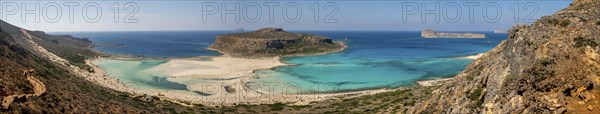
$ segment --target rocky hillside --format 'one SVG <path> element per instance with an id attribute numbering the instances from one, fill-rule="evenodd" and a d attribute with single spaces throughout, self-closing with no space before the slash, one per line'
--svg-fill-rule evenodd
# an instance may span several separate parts
<path id="1" fill-rule="evenodd" d="M 91 49 L 92 43 L 89 39 L 85 38 L 76 38 L 72 36 L 68 35 L 49 35 L 41 31 L 33 31 L 25 30 L 2 21 L 0 21 L 0 26 L 2 26 L 2 30 L 8 35 L 14 36 L 26 36 L 31 37 L 31 41 L 36 44 L 44 48 L 50 52 L 64 59 L 68 60 L 69 64 L 92 71 L 91 68 L 85 64 L 85 60 L 97 56 L 101 54 L 96 52 Z M 30 43 L 24 39 L 15 39 L 15 43 L 22 45 L 26 45 Z M 31 49 L 34 47 L 23 47 Z"/>
<path id="2" fill-rule="evenodd" d="M 509 38 L 474 62 L 452 80 L 433 92 L 432 96 L 416 105 L 411 111 L 415 113 L 457 113 L 461 114 L 472 113 L 594 113 L 600 112 L 600 46 L 600 0 L 575 0 L 569 7 L 558 12 L 553 15 L 543 17 L 530 25 L 520 25 L 513 28 L 509 31 Z"/>
<path id="3" fill-rule="evenodd" d="M 78 68 L 76 64 L 85 65 L 76 60 L 95 56 L 97 54 L 93 52 L 87 47 L 91 44 L 88 40 L 74 38 L 70 36 L 62 36 L 48 35 L 42 32 L 33 32 L 16 27 L 0 20 L 0 101 L 2 101 L 0 108 L 0 113 L 104 113 L 157 113 L 176 112 L 183 113 L 184 111 L 191 112 L 197 112 L 201 111 L 169 102 L 159 100 L 153 97 L 133 96 L 129 94 L 115 91 L 95 84 L 84 79 L 80 76 L 74 75 L 68 68 Z M 77 59 L 66 59 L 63 65 L 55 62 L 57 58 L 52 58 L 48 55 L 55 55 L 61 57 L 73 57 Z M 47 50 L 46 52 L 39 50 Z"/>
<path id="4" fill-rule="evenodd" d="M 331 39 L 321 36 L 308 34 L 287 32 L 280 28 L 264 28 L 256 31 L 234 34 L 221 35 L 217 36 L 214 44 L 209 47 L 225 54 L 237 57 L 270 57 L 275 56 L 298 55 L 306 55 L 333 52 L 342 50 L 346 47 L 341 43 L 334 43 Z"/>

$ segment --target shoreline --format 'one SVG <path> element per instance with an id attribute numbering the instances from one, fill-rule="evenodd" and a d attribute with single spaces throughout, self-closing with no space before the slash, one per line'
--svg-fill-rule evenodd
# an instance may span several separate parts
<path id="1" fill-rule="evenodd" d="M 292 94 L 272 93 L 259 89 L 255 90 L 247 87 L 248 81 L 255 79 L 255 71 L 263 69 L 270 69 L 284 66 L 293 65 L 283 62 L 280 58 L 288 56 L 255 58 L 250 59 L 246 58 L 237 58 L 229 56 L 219 51 L 209 47 L 207 49 L 216 51 L 222 54 L 218 56 L 202 56 L 178 58 L 164 58 L 142 57 L 136 57 L 124 55 L 114 55 L 106 54 L 107 56 L 86 60 L 86 64 L 92 66 L 95 72 L 90 76 L 87 79 L 98 84 L 115 90 L 129 93 L 136 96 L 143 95 L 152 95 L 169 101 L 195 103 L 212 106 L 230 106 L 236 104 L 269 104 L 281 102 L 282 103 L 288 103 L 292 105 L 305 105 L 316 101 L 320 101 L 333 98 L 346 98 L 392 91 L 402 89 L 402 87 L 393 89 L 384 88 L 349 91 L 326 93 Z M 224 74 L 218 74 L 210 76 L 203 74 L 202 70 L 186 72 L 190 74 L 199 74 L 186 76 L 185 73 L 168 77 L 175 78 L 181 77 L 186 78 L 204 78 L 227 79 L 225 80 L 212 80 L 209 82 L 217 84 L 215 91 L 208 91 L 201 89 L 202 85 L 193 84 L 187 85 L 188 90 L 144 90 L 135 87 L 135 83 L 124 83 L 117 78 L 109 75 L 106 71 L 92 62 L 106 59 L 123 60 L 161 60 L 176 61 L 164 66 L 179 66 L 183 63 L 194 65 L 222 65 L 223 62 L 230 61 L 234 61 L 233 63 L 247 63 L 242 66 L 264 65 L 261 67 L 251 67 L 250 71 L 231 71 L 235 73 L 226 70 Z M 290 55 L 293 56 L 302 56 L 317 55 L 340 52 L 344 50 L 348 47 L 343 42 L 339 42 L 343 48 L 329 52 L 301 55 Z M 188 63 L 199 59 L 211 59 L 216 61 Z M 228 66 L 219 68 L 219 70 L 235 68 L 240 66 Z M 195 94 L 193 92 L 210 93 L 210 95 L 206 96 Z M 159 65 L 156 69 L 170 69 Z M 228 92 L 227 88 L 233 88 L 234 92 Z M 225 63 L 231 65 L 232 63 Z"/>
<path id="2" fill-rule="evenodd" d="M 273 93 L 260 89 L 252 89 L 247 86 L 250 80 L 256 80 L 256 71 L 264 69 L 272 69 L 280 67 L 294 65 L 287 63 L 282 60 L 283 57 L 298 56 L 308 56 L 326 54 L 340 52 L 348 48 L 346 44 L 340 41 L 339 43 L 344 46 L 338 50 L 327 52 L 314 54 L 292 55 L 277 57 L 245 58 L 237 58 L 229 56 L 215 49 L 209 47 L 204 49 L 216 51 L 223 55 L 213 56 L 177 57 L 178 58 L 156 57 L 136 57 L 124 55 L 113 56 L 110 54 L 104 57 L 98 57 L 90 60 L 86 60 L 88 64 L 94 68 L 95 74 L 100 75 L 102 80 L 93 80 L 101 85 L 119 91 L 126 92 L 138 96 L 150 95 L 159 97 L 163 100 L 167 100 L 184 105 L 186 103 L 207 105 L 208 106 L 232 106 L 236 104 L 262 104 L 285 103 L 291 105 L 306 105 L 312 102 L 340 98 L 350 98 L 405 89 L 409 87 L 428 86 L 437 86 L 453 78 L 447 78 L 427 80 L 416 81 L 416 85 L 394 88 L 377 88 L 354 90 L 326 92 L 293 94 L 277 93 Z M 167 78 L 175 78 L 179 77 L 188 78 L 206 78 L 215 79 L 208 81 L 212 83 L 219 83 L 215 86 L 220 90 L 209 92 L 198 90 L 199 85 L 186 85 L 189 90 L 142 90 L 136 87 L 132 87 L 133 83 L 125 83 L 113 76 L 109 76 L 107 72 L 92 62 L 104 59 L 123 60 L 129 60 L 133 61 L 140 60 L 153 60 L 184 61 L 191 61 L 203 59 L 209 59 L 213 60 L 216 58 L 224 58 L 228 61 L 233 59 L 250 60 L 269 60 L 261 62 L 250 62 L 250 64 L 257 63 L 267 63 L 271 62 L 272 66 L 252 69 L 248 72 L 228 76 L 224 75 L 217 75 L 208 77 L 199 75 L 195 76 L 171 76 Z M 233 88 L 236 92 L 227 92 L 227 87 Z M 207 96 L 201 95 L 198 93 L 207 94 Z"/>
<path id="3" fill-rule="evenodd" d="M 442 85 L 444 83 L 452 80 L 453 79 L 455 78 L 453 77 L 449 78 L 445 78 L 435 79 L 428 79 L 417 81 L 415 82 L 420 86 L 426 86 L 424 87 L 435 86 Z"/>
<path id="4" fill-rule="evenodd" d="M 457 57 L 460 58 L 469 59 L 474 60 L 479 58 L 485 54 L 486 53 L 477 53 L 479 54 L 465 56 Z"/>
<path id="5" fill-rule="evenodd" d="M 345 44 L 345 43 L 341 41 L 339 41 L 335 42 L 342 46 L 342 48 L 336 50 L 328 51 L 330 52 L 325 52 L 309 54 L 295 54 L 291 55 L 277 56 L 278 57 L 282 58 L 286 57 L 301 56 L 310 56 L 319 55 L 335 53 L 343 51 L 349 47 Z M 223 55 L 228 55 L 228 54 L 220 50 L 212 48 L 212 45 L 211 45 L 206 48 L 202 48 L 208 50 L 215 51 Z M 258 59 L 263 58 L 270 58 L 268 57 L 257 57 Z M 257 58 L 250 57 L 248 58 L 255 59 Z"/>
<path id="6" fill-rule="evenodd" d="M 95 74 L 101 76 L 101 80 L 92 81 L 115 90 L 129 93 L 135 96 L 142 96 L 146 95 L 157 96 L 163 100 L 167 100 L 184 105 L 185 103 L 200 104 L 210 106 L 231 106 L 237 104 L 262 104 L 285 103 L 292 105 L 306 105 L 312 102 L 338 98 L 349 98 L 399 90 L 410 87 L 427 86 L 435 86 L 453 78 L 447 78 L 416 81 L 416 85 L 404 87 L 392 88 L 376 88 L 355 90 L 311 93 L 290 94 L 280 93 L 273 93 L 260 89 L 252 89 L 247 86 L 250 80 L 256 79 L 256 71 L 264 69 L 272 69 L 285 66 L 294 65 L 294 64 L 285 63 L 281 58 L 292 56 L 306 56 L 326 54 L 340 52 L 349 47 L 342 42 L 337 42 L 344 46 L 341 49 L 329 52 L 313 54 L 297 55 L 292 55 L 277 57 L 245 58 L 237 58 L 229 56 L 215 49 L 209 47 L 205 49 L 216 51 L 222 54 L 217 56 L 207 56 L 185 57 L 172 58 L 160 57 L 136 57 L 124 55 L 111 56 L 109 53 L 104 57 L 99 57 L 89 60 L 87 63 L 94 68 Z M 199 85 L 186 85 L 189 90 L 143 90 L 135 87 L 135 84 L 129 83 L 125 83 L 113 76 L 109 76 L 107 72 L 92 62 L 104 59 L 123 60 L 129 60 L 133 61 L 140 60 L 157 60 L 180 61 L 184 62 L 205 59 L 209 59 L 213 60 L 216 58 L 224 58 L 227 62 L 234 59 L 247 60 L 268 60 L 261 62 L 250 62 L 250 64 L 259 63 L 267 63 L 271 62 L 272 66 L 252 69 L 248 72 L 242 73 L 241 72 L 236 75 L 220 75 L 207 77 L 205 76 L 171 76 L 167 78 L 175 78 L 179 77 L 188 78 L 213 78 L 208 82 L 215 83 L 219 83 L 215 86 L 220 90 L 209 92 L 198 90 Z M 234 88 L 235 92 L 231 93 L 226 90 L 227 87 Z M 203 94 L 209 94 L 207 97 L 193 92 L 199 92 Z"/>
<path id="7" fill-rule="evenodd" d="M 310 56 L 321 55 L 335 53 L 343 51 L 348 48 L 347 44 L 346 46 L 344 42 L 340 41 L 336 42 L 343 47 L 337 50 L 334 50 L 330 52 L 315 53 L 313 54 L 300 54 L 290 55 L 280 56 L 282 57 L 286 57 L 301 56 Z"/>
<path id="8" fill-rule="evenodd" d="M 255 73 L 249 73 L 241 76 L 231 77 L 218 77 L 221 78 L 232 78 L 234 79 L 222 80 L 212 80 L 211 83 L 219 83 L 215 86 L 222 89 L 212 92 L 211 96 L 203 96 L 195 94 L 191 94 L 191 92 L 203 92 L 202 89 L 198 90 L 199 85 L 188 85 L 189 91 L 179 90 L 146 90 L 133 87 L 134 85 L 120 81 L 116 77 L 110 76 L 103 69 L 96 65 L 91 63 L 93 61 L 101 60 L 106 58 L 98 58 L 88 62 L 94 69 L 97 78 L 92 78 L 93 82 L 98 83 L 103 86 L 119 91 L 130 93 L 137 96 L 142 95 L 148 95 L 157 96 L 163 99 L 172 100 L 183 102 L 195 103 L 212 106 L 230 106 L 234 104 L 269 104 L 281 102 L 282 103 L 289 103 L 292 105 L 305 105 L 316 101 L 320 101 L 332 98 L 345 98 L 354 97 L 398 90 L 403 88 L 389 89 L 385 88 L 350 91 L 326 93 L 294 94 L 271 93 L 260 89 L 255 90 L 245 86 L 248 82 L 254 78 Z M 233 87 L 236 91 L 232 93 L 227 92 L 224 88 L 227 86 Z M 253 72 L 261 69 L 256 69 L 251 72 Z"/>

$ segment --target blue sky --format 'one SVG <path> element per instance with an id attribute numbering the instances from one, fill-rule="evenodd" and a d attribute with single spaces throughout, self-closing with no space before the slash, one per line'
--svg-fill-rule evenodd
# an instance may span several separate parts
<path id="1" fill-rule="evenodd" d="M 536 0 L 532 1 L 522 0 L 508 1 L 504 0 L 500 1 L 489 0 L 481 1 L 463 0 L 459 1 L 443 0 L 408 1 L 404 0 L 395 1 L 391 0 L 358 0 L 344 1 L 340 0 L 326 1 L 311 1 L 307 0 L 297 1 L 288 0 L 284 1 L 265 0 L 257 1 L 221 1 L 217 0 L 205 1 L 181 0 L 176 1 L 160 0 L 108 1 L 104 0 L 96 1 L 92 0 L 84 1 L 8 1 L 2 0 L 0 4 L 0 18 L 8 22 L 27 29 L 49 31 L 152 31 L 203 30 L 232 30 L 238 28 L 243 28 L 249 30 L 267 27 L 281 27 L 288 30 L 355 30 L 416 31 L 427 28 L 445 31 L 492 31 L 498 29 L 505 30 L 516 24 L 523 23 L 530 23 L 544 15 L 549 15 L 569 5 L 572 1 L 558 0 L 544 1 Z M 69 4 L 74 10 L 69 14 Z M 129 20 L 125 19 L 129 14 L 133 14 Z M 39 17 L 39 23 L 34 19 Z M 37 10 L 35 3 L 39 3 Z M 237 16 L 239 22 L 234 21 Z M 69 18 L 74 19 L 71 23 Z M 221 19 L 226 19 L 225 23 Z"/>

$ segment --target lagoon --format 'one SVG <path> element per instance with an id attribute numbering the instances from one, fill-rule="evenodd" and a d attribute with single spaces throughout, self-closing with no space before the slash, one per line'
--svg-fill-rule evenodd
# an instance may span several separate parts
<path id="1" fill-rule="evenodd" d="M 472 32 L 486 34 L 487 38 L 483 39 L 421 39 L 419 31 L 292 31 L 316 34 L 326 36 L 338 41 L 343 41 L 350 47 L 342 52 L 322 55 L 294 57 L 285 57 L 280 60 L 292 65 L 254 71 L 255 76 L 246 86 L 252 89 L 277 93 L 286 93 L 290 94 L 352 91 L 357 90 L 383 88 L 394 88 L 413 85 L 419 80 L 438 78 L 451 77 L 463 70 L 473 60 L 464 58 L 464 56 L 474 55 L 488 51 L 498 44 L 508 36 L 504 34 L 495 34 L 491 32 Z M 212 43 L 216 35 L 236 32 L 228 31 L 183 31 L 181 32 L 85 32 L 73 33 L 55 33 L 59 34 L 71 34 L 78 37 L 88 37 L 95 43 L 123 44 L 127 46 L 111 47 L 96 47 L 95 49 L 111 54 L 143 55 L 145 57 L 174 57 L 178 58 L 200 56 L 218 56 L 218 53 L 204 49 Z M 161 72 L 152 72 L 147 69 L 169 62 L 167 60 L 116 60 L 106 59 L 94 63 L 111 75 L 125 83 L 134 83 L 142 89 L 159 90 L 186 90 L 188 85 L 214 79 L 192 78 L 174 80 L 168 78 L 168 74 Z"/>

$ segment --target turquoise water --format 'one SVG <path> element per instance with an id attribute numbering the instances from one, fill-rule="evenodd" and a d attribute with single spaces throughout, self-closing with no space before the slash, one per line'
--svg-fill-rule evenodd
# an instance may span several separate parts
<path id="1" fill-rule="evenodd" d="M 200 83 L 206 80 L 205 79 L 193 78 L 171 78 L 167 75 L 162 74 L 164 73 L 148 70 L 151 68 L 162 64 L 168 62 L 168 60 L 122 60 L 105 59 L 92 62 L 97 65 L 108 73 L 109 76 L 115 77 L 128 86 L 132 86 L 137 89 L 154 90 L 188 90 L 187 85 L 196 83 Z M 203 61 L 202 59 L 198 61 Z"/>
<path id="2" fill-rule="evenodd" d="M 342 52 L 315 56 L 289 57 L 282 58 L 284 62 L 296 65 L 256 71 L 258 78 L 250 81 L 249 88 L 264 90 L 277 93 L 310 93 L 347 91 L 380 88 L 393 88 L 412 85 L 418 80 L 447 77 L 451 77 L 463 70 L 472 60 L 461 58 L 462 57 L 486 52 L 494 47 L 508 36 L 504 34 L 496 34 L 486 31 L 487 39 L 426 39 L 420 38 L 420 32 L 401 32 L 383 31 L 379 32 L 369 31 L 300 31 L 327 36 L 338 41 L 343 41 L 350 47 Z M 202 49 L 212 44 L 215 35 L 234 32 L 220 31 L 188 31 L 184 32 L 116 32 L 56 33 L 54 34 L 71 34 L 75 36 L 89 38 L 96 43 L 126 44 L 126 46 L 116 47 L 97 47 L 98 50 L 113 54 L 119 54 L 142 55 L 148 57 L 180 57 L 218 55 L 218 53 Z M 134 83 L 146 89 L 173 90 L 185 90 L 185 85 L 200 82 L 205 79 L 170 79 L 158 72 L 147 72 L 146 69 L 163 64 L 165 60 L 145 60 L 137 61 L 115 60 L 106 60 L 95 63 L 104 69 L 111 75 L 125 82 Z M 345 37 L 349 40 L 344 41 Z"/>
<path id="3" fill-rule="evenodd" d="M 317 32 L 314 34 L 322 34 L 339 40 L 348 37 L 349 41 L 344 41 L 351 47 L 343 52 L 317 56 L 295 57 L 290 57 L 284 58 L 284 62 L 297 65 L 265 70 L 260 70 L 256 72 L 260 78 L 252 82 L 252 87 L 277 93 L 311 93 L 344 91 L 368 89 L 381 88 L 395 88 L 409 85 L 413 85 L 419 80 L 448 77 L 452 77 L 464 69 L 472 60 L 459 57 L 483 53 L 497 45 L 502 39 L 506 37 L 505 34 L 492 34 L 488 33 L 488 39 L 426 39 L 420 38 L 420 32 L 369 32 L 347 33 L 343 34 L 337 33 Z M 264 83 L 274 83 L 270 85 Z"/>
<path id="4" fill-rule="evenodd" d="M 141 60 L 137 61 L 127 60 L 102 60 L 93 62 L 107 72 L 109 76 L 118 77 L 116 78 L 127 85 L 135 85 L 137 89 L 137 87 L 141 87 L 147 89 L 173 90 L 186 90 L 186 86 L 182 84 L 175 83 L 165 80 L 167 76 L 155 74 L 148 73 L 143 71 L 166 62 L 165 60 Z"/>
<path id="5" fill-rule="evenodd" d="M 281 83 L 282 87 L 269 88 L 266 86 L 257 86 L 264 90 L 269 90 L 272 92 L 278 92 L 293 93 L 342 91 L 379 88 L 387 87 L 392 88 L 411 85 L 417 80 L 439 77 L 450 77 L 463 70 L 465 66 L 469 64 L 472 60 L 464 59 L 441 58 L 437 59 L 357 59 L 346 57 L 340 54 L 335 54 L 324 57 L 312 57 L 289 59 L 290 63 L 300 64 L 297 66 L 283 67 L 272 70 L 261 70 L 256 72 L 260 77 L 260 79 L 253 81 L 259 85 L 264 83 L 275 82 Z M 298 89 L 299 87 L 302 91 L 293 90 L 289 91 L 284 89 L 288 86 L 295 86 L 291 88 Z M 334 63 L 330 61 L 345 61 L 338 63 Z"/>

